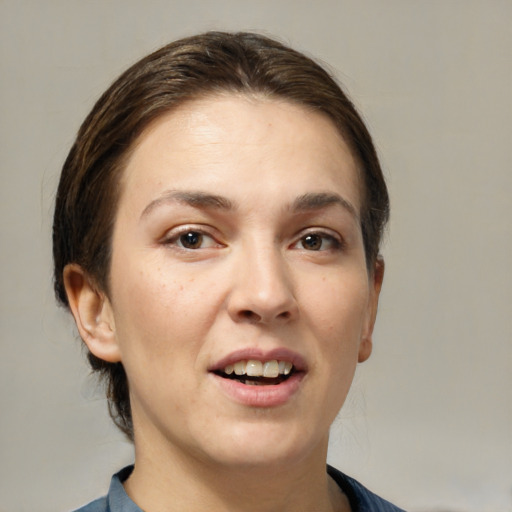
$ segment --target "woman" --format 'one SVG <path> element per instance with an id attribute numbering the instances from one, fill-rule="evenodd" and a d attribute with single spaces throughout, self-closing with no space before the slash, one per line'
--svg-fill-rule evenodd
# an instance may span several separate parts
<path id="1" fill-rule="evenodd" d="M 329 428 L 346 398 L 357 363 L 368 359 L 384 268 L 378 249 L 388 214 L 387 191 L 371 138 L 352 104 L 328 74 L 310 59 L 274 41 L 255 34 L 208 33 L 172 43 L 135 64 L 105 92 L 83 124 L 63 168 L 57 196 L 54 223 L 55 288 L 59 300 L 70 309 L 89 352 L 90 364 L 106 378 L 111 416 L 135 445 L 135 464 L 114 476 L 108 496 L 83 507 L 82 511 L 316 511 L 400 510 L 326 464 Z"/>

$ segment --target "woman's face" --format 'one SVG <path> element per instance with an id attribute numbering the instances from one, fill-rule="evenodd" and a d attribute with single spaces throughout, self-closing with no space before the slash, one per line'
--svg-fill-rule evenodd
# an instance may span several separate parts
<path id="1" fill-rule="evenodd" d="M 369 355 L 380 280 L 367 273 L 359 216 L 361 197 L 356 164 L 346 144 L 328 118 L 287 102 L 236 95 L 226 95 L 191 101 L 153 123 L 141 136 L 123 174 L 121 198 L 114 229 L 109 303 L 113 340 L 128 377 L 137 448 L 150 445 L 155 454 L 173 452 L 211 462 L 241 466 L 296 461 L 321 453 L 325 457 L 329 427 L 347 396 L 358 359 L 363 362 Z"/>

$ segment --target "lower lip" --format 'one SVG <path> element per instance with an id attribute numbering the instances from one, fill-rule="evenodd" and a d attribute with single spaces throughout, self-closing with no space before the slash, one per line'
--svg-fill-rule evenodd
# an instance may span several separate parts
<path id="1" fill-rule="evenodd" d="M 236 380 L 223 378 L 213 373 L 211 373 L 217 384 L 228 397 L 236 402 L 246 406 L 263 408 L 283 405 L 290 401 L 299 388 L 304 375 L 303 373 L 298 373 L 291 376 L 286 380 L 279 384 L 275 385 L 246 385 Z"/>

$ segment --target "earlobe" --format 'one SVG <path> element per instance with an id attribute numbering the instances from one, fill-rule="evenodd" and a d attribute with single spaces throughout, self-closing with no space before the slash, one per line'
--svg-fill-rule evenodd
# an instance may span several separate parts
<path id="1" fill-rule="evenodd" d="M 70 308 L 75 320 L 80 336 L 93 355 L 107 362 L 119 362 L 121 358 L 119 346 L 117 341 L 113 314 L 110 302 L 104 293 L 99 291 L 85 271 L 78 264 L 69 264 L 64 268 L 63 277 Z"/>
<path id="2" fill-rule="evenodd" d="M 358 362 L 361 363 L 367 360 L 371 355 L 373 343 L 372 340 L 373 331 L 377 314 L 379 297 L 383 282 L 385 265 L 381 255 L 379 255 L 376 260 L 372 274 L 370 276 L 370 288 L 367 318 L 365 323 L 364 330 L 359 347 Z"/>

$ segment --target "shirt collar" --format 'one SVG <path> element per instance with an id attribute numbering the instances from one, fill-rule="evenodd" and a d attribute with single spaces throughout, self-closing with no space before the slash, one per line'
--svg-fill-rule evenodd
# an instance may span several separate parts
<path id="1" fill-rule="evenodd" d="M 107 502 L 108 502 L 108 512 L 143 512 L 130 498 L 127 494 L 123 486 L 123 482 L 127 479 L 133 470 L 133 465 L 126 467 L 113 476 L 110 485 Z"/>

